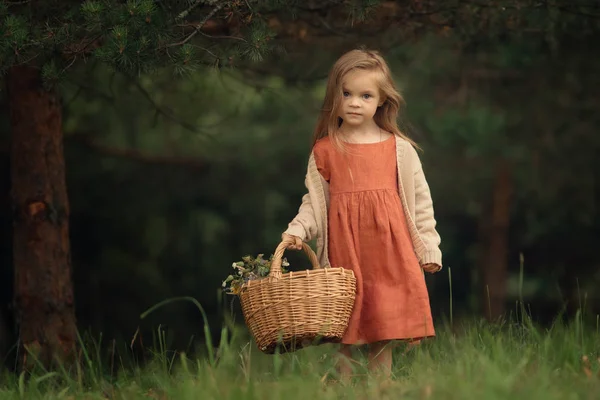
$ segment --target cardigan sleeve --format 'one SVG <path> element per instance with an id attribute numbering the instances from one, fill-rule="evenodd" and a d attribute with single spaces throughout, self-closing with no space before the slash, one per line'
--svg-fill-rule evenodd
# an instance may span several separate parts
<path id="1" fill-rule="evenodd" d="M 302 201 L 297 214 L 289 224 L 287 230 L 283 233 L 299 237 L 304 241 L 311 241 L 317 234 L 318 229 L 313 207 L 310 196 L 310 178 L 307 172 L 305 180 L 305 185 L 307 189 L 307 193 L 302 197 Z"/>
<path id="2" fill-rule="evenodd" d="M 313 150 L 314 158 L 316 167 L 320 174 L 323 182 L 329 183 L 331 174 L 330 171 L 327 154 L 324 149 L 321 142 L 317 142 Z"/>
<path id="3" fill-rule="evenodd" d="M 418 156 L 414 150 L 414 178 L 415 200 L 415 224 L 419 234 L 425 246 L 424 250 L 420 256 L 420 261 L 421 265 L 432 263 L 442 266 L 442 254 L 439 246 L 441 242 L 441 238 L 436 229 L 436 222 L 430 189 L 424 174 L 423 168 Z"/>

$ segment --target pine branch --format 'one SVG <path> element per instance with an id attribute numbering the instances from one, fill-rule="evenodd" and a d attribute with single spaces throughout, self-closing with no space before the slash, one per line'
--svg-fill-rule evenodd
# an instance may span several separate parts
<path id="1" fill-rule="evenodd" d="M 176 116 L 170 111 L 157 104 L 148 91 L 135 79 L 131 77 L 127 77 L 152 106 L 156 111 L 159 114 L 176 123 L 184 128 L 189 131 L 196 133 L 200 133 L 207 134 L 207 132 L 204 132 L 196 126 L 185 121 L 181 119 Z"/>
<path id="2" fill-rule="evenodd" d="M 90 94 L 105 101 L 106 102 L 113 105 L 116 103 L 116 96 L 113 94 L 109 94 L 105 93 L 100 89 L 94 86 L 80 81 L 72 78 L 73 77 L 68 77 L 65 81 L 70 83 L 76 87 L 78 91 L 81 89 Z"/>
<path id="3" fill-rule="evenodd" d="M 194 31 L 183 40 L 179 42 L 170 44 L 165 47 L 170 47 L 183 45 L 189 41 L 199 33 L 202 28 L 208 21 L 211 18 L 229 2 L 221 2 L 214 7 L 209 14 L 206 15 L 196 26 Z M 217 1 L 213 0 L 212 3 L 217 3 Z"/>
<path id="4" fill-rule="evenodd" d="M 213 6 L 214 4 L 218 2 L 218 0 L 196 0 L 190 7 L 180 13 L 175 19 L 176 22 L 183 20 L 186 17 L 197 7 L 201 4 L 204 3 L 208 4 L 209 6 Z"/>
<path id="5" fill-rule="evenodd" d="M 73 43 L 64 47 L 63 54 L 68 57 L 73 56 L 75 57 L 80 54 L 85 56 L 87 54 L 96 47 L 100 45 L 99 42 L 103 37 L 104 33 L 100 33 L 85 42 L 86 38 L 82 39 L 79 43 Z"/>
<path id="6" fill-rule="evenodd" d="M 217 63 L 220 59 L 221 58 L 214 53 L 208 49 L 204 47 L 198 45 L 194 45 L 195 48 L 198 48 L 202 50 L 214 58 Z"/>
<path id="7" fill-rule="evenodd" d="M 289 44 L 299 50 L 303 46 L 313 46 L 318 43 L 337 48 L 353 43 L 369 41 L 380 47 L 375 37 L 389 33 L 386 37 L 402 39 L 404 32 L 415 38 L 442 27 L 466 36 L 464 40 L 477 40 L 488 34 L 485 27 L 488 19 L 492 18 L 497 26 L 508 34 L 516 31 L 536 35 L 548 32 L 549 28 L 543 16 L 552 12 L 556 17 L 575 15 L 553 29 L 584 34 L 589 31 L 599 32 L 600 25 L 591 23 L 600 16 L 593 2 L 557 0 L 552 1 L 506 0 L 487 2 L 480 0 L 455 0 L 450 2 L 370 0 L 190 0 L 183 2 L 155 0 L 117 1 L 88 0 L 79 6 L 68 1 L 56 11 L 63 13 L 45 21 L 28 14 L 29 6 L 13 7 L 17 12 L 7 12 L 10 6 L 25 3 L 19 0 L 0 1 L 0 11 L 9 16 L 0 19 L 0 55 L 0 74 L 12 65 L 25 64 L 44 65 L 55 61 L 57 72 L 69 73 L 63 66 L 84 62 L 88 56 L 132 75 L 156 70 L 166 65 L 175 65 L 179 73 L 188 73 L 202 65 L 214 67 L 223 56 L 216 44 L 219 38 L 237 40 L 240 46 L 218 43 L 237 60 L 261 61 L 276 47 L 272 44 Z M 202 9 L 203 16 L 180 34 L 179 29 L 188 17 Z M 194 49 L 201 50 L 217 63 L 196 60 Z M 358 26 L 351 27 L 349 22 L 370 12 L 369 17 Z M 193 43 L 199 33 L 212 44 Z M 535 14 L 529 11 L 540 13 L 541 18 L 511 18 Z M 181 52 L 168 51 L 178 45 Z M 257 27 L 266 20 L 265 29 Z M 226 18 L 224 10 L 235 18 Z M 515 19 L 515 23 L 509 26 L 507 21 Z"/>
<path id="8" fill-rule="evenodd" d="M 207 34 L 201 31 L 199 33 L 204 36 L 211 39 L 226 39 L 237 40 L 245 42 L 247 42 L 247 40 L 246 39 L 242 37 L 232 36 L 216 36 Z"/>

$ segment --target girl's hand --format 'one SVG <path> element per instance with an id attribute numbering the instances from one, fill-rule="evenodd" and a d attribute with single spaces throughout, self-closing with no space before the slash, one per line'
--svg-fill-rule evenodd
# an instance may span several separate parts
<path id="1" fill-rule="evenodd" d="M 442 267 L 434 263 L 428 263 L 430 264 L 425 264 L 421 267 L 424 271 L 432 274 L 438 272 L 442 269 Z"/>
<path id="2" fill-rule="evenodd" d="M 282 236 L 282 240 L 289 240 L 293 242 L 287 246 L 287 249 L 298 250 L 302 250 L 302 241 L 299 237 L 283 233 Z"/>

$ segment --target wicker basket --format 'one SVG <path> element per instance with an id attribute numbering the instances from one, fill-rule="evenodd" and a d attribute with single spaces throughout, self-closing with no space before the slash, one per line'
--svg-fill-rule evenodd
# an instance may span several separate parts
<path id="1" fill-rule="evenodd" d="M 269 276 L 263 279 L 251 281 L 243 285 L 240 295 L 242 309 L 246 323 L 260 350 L 268 354 L 274 353 L 276 348 L 283 352 L 292 352 L 308 345 L 340 341 L 347 327 L 354 304 L 356 289 L 356 279 L 352 270 L 341 268 L 321 268 L 318 263 L 317 256 L 307 244 L 303 244 L 303 249 L 312 264 L 312 270 L 282 274 L 281 267 L 283 254 L 290 242 L 285 240 L 278 245 L 274 255 Z"/>

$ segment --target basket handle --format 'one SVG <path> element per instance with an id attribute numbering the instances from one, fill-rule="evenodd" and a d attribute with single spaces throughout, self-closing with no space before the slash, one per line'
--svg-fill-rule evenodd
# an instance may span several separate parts
<path id="1" fill-rule="evenodd" d="M 294 243 L 294 241 L 291 237 L 283 240 L 278 246 L 275 251 L 273 261 L 272 260 L 269 276 L 270 277 L 280 278 L 282 274 L 281 266 L 282 264 L 282 258 L 285 251 L 289 245 Z M 306 243 L 302 242 L 302 247 L 304 251 L 308 257 L 312 265 L 313 269 L 321 269 L 317 257 L 315 253 Z"/>

